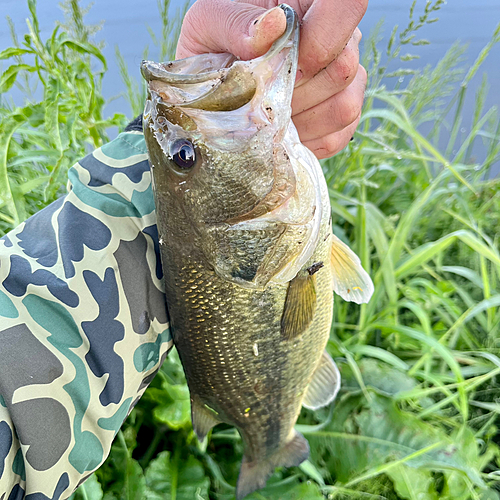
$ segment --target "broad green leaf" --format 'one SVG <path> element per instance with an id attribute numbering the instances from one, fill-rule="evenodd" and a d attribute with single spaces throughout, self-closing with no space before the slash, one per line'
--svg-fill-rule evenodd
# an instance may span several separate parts
<path id="1" fill-rule="evenodd" d="M 415 468 L 404 465 L 399 465 L 392 468 L 386 472 L 393 482 L 396 492 L 400 498 L 408 500 L 436 500 L 439 498 L 435 488 L 436 483 L 435 479 L 428 470 Z"/>
<path id="2" fill-rule="evenodd" d="M 0 52 L 0 60 L 8 59 L 8 58 L 12 57 L 26 54 L 30 52 L 30 50 L 21 48 L 19 47 L 10 47 Z"/>
<path id="3" fill-rule="evenodd" d="M 143 500 L 145 493 L 145 480 L 142 468 L 136 460 L 129 458 L 127 463 L 125 487 L 124 490 L 124 500 Z"/>
<path id="4" fill-rule="evenodd" d="M 103 500 L 121 500 L 120 496 L 111 492 L 106 492 L 106 493 L 103 498 Z"/>
<path id="5" fill-rule="evenodd" d="M 480 491 L 479 496 L 480 500 L 500 500 L 500 493 L 492 488 L 488 488 L 490 489 Z"/>
<path id="6" fill-rule="evenodd" d="M 401 278 L 412 272 L 416 272 L 420 271 L 423 265 L 435 256 L 441 253 L 456 240 L 456 235 L 450 234 L 435 242 L 429 242 L 412 251 L 411 256 L 406 259 L 402 264 L 397 267 L 396 272 L 396 277 Z"/>
<path id="7" fill-rule="evenodd" d="M 190 401 L 189 390 L 186 384 L 174 384 L 164 381 L 162 386 L 168 398 L 163 397 L 163 404 L 155 408 L 154 413 L 155 419 L 161 423 L 167 424 L 172 430 L 177 430 L 183 427 L 189 427 L 191 423 L 191 405 Z"/>
<path id="8" fill-rule="evenodd" d="M 390 398 L 373 393 L 370 402 L 360 395 L 342 399 L 337 405 L 331 423 L 322 430 L 307 434 L 311 447 L 311 459 L 313 463 L 327 459 L 326 464 L 333 477 L 349 486 L 363 477 L 371 477 L 391 469 L 391 464 L 433 470 L 456 470 L 466 475 L 475 484 L 483 488 L 484 484 L 474 459 L 478 449 L 474 442 L 475 452 L 467 448 L 471 446 L 470 436 L 458 436 L 450 437 L 445 430 L 422 421 L 413 413 L 401 411 Z"/>
<path id="9" fill-rule="evenodd" d="M 457 472 L 451 471 L 444 472 L 445 484 L 440 496 L 440 500 L 469 500 L 471 497 L 471 492 L 472 488 L 469 485 L 465 477 L 461 474 Z"/>
<path id="10" fill-rule="evenodd" d="M 428 314 L 423 307 L 421 307 L 418 303 L 407 300 L 402 300 L 397 304 L 402 308 L 406 308 L 413 312 L 418 319 L 424 331 L 428 336 L 432 336 L 432 328 L 430 319 Z"/>
<path id="11" fill-rule="evenodd" d="M 191 420 L 190 415 L 190 404 L 189 400 L 180 400 L 170 404 L 159 406 L 154 409 L 154 417 L 159 423 L 163 423 L 169 426 L 173 431 L 190 425 Z"/>
<path id="12" fill-rule="evenodd" d="M 191 455 L 186 459 L 179 457 L 177 452 L 173 455 L 166 451 L 159 454 L 155 459 L 151 461 L 145 472 L 146 489 L 145 491 L 147 500 L 204 500 L 208 498 L 208 490 L 210 482 L 209 478 L 205 474 L 204 469 L 201 463 Z"/>
<path id="13" fill-rule="evenodd" d="M 391 302 L 396 304 L 398 291 L 397 289 L 394 270 L 394 263 L 389 252 L 389 245 L 387 235 L 384 226 L 384 215 L 371 204 L 367 204 L 367 227 L 368 233 L 375 246 L 381 262 L 381 270 L 386 292 Z"/>
<path id="14" fill-rule="evenodd" d="M 289 478 L 286 480 L 274 482 L 276 478 L 271 478 L 268 482 L 266 487 L 246 497 L 246 500 L 260 500 L 264 499 L 269 500 L 324 500 L 324 496 L 321 492 L 319 486 L 310 481 L 302 482 Z"/>
<path id="15" fill-rule="evenodd" d="M 27 167 L 32 163 L 37 162 L 43 162 L 52 161 L 58 158 L 59 155 L 57 151 L 51 150 L 37 150 L 33 151 L 24 151 L 20 154 L 8 161 L 8 167 L 11 168 L 23 165 Z"/>
<path id="16" fill-rule="evenodd" d="M 323 485 L 324 485 L 324 480 L 318 469 L 308 460 L 305 460 L 299 467 L 304 474 L 305 474 L 312 479 L 314 479 L 318 484 Z"/>
<path id="17" fill-rule="evenodd" d="M 500 414 L 500 404 L 498 403 L 482 402 L 480 401 L 470 400 L 470 404 L 477 407 L 485 409 L 489 411 L 494 412 Z"/>
<path id="18" fill-rule="evenodd" d="M 36 67 L 25 64 L 17 64 L 9 66 L 5 71 L 3 71 L 0 77 L 0 94 L 7 92 L 13 85 L 16 79 L 19 72 L 24 71 L 32 72 L 36 71 Z"/>
<path id="19" fill-rule="evenodd" d="M 417 384 L 415 380 L 407 375 L 403 372 L 377 360 L 368 358 L 364 358 L 357 362 L 363 381 L 366 387 L 373 387 L 386 394 L 393 395 L 403 391 L 407 391 L 413 389 Z M 342 390 L 348 392 L 358 391 L 360 387 L 350 365 L 346 363 L 337 363 L 341 373 L 342 381 Z"/>
<path id="20" fill-rule="evenodd" d="M 370 345 L 359 344 L 351 347 L 349 349 L 352 353 L 359 354 L 369 357 L 375 358 L 380 360 L 398 369 L 402 372 L 406 372 L 410 368 L 408 364 L 398 357 L 389 351 L 385 350 L 381 348 Z"/>
<path id="21" fill-rule="evenodd" d="M 75 493 L 70 500 L 103 500 L 103 491 L 101 485 L 98 480 L 95 474 L 92 474 L 78 489 Z"/>

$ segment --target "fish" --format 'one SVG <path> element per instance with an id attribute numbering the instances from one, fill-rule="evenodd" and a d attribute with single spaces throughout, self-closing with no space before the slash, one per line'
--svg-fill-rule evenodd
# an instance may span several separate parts
<path id="1" fill-rule="evenodd" d="M 182 363 L 190 393 L 193 430 L 201 442 L 219 422 L 236 427 L 245 447 L 236 489 L 237 500 L 264 486 L 276 467 L 299 466 L 309 455 L 308 441 L 293 428 L 303 406 L 313 410 L 330 404 L 340 388 L 340 373 L 326 349 L 331 329 L 334 292 L 350 302 L 366 303 L 373 292 L 373 284 L 354 252 L 333 233 L 328 189 L 320 164 L 312 152 L 302 145 L 291 119 L 291 101 L 297 67 L 300 28 L 295 10 L 282 4 L 287 21 L 285 32 L 263 56 L 244 62 L 229 54 L 205 54 L 166 63 L 143 61 L 140 68 L 149 88 L 143 116 L 143 128 L 151 167 L 166 298 L 172 335 Z"/>

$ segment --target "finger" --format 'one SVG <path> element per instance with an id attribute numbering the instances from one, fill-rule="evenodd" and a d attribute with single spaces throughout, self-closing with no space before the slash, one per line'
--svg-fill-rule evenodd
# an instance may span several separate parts
<path id="1" fill-rule="evenodd" d="M 278 0 L 232 0 L 235 2 L 239 2 L 239 3 L 243 2 L 258 6 L 259 6 L 266 9 L 270 9 L 277 6 L 281 3 L 283 3 Z M 287 2 L 289 5 L 293 7 L 292 3 L 291 2 Z"/>
<path id="2" fill-rule="evenodd" d="M 313 140 L 342 130 L 350 125 L 357 119 L 360 114 L 363 103 L 366 84 L 366 72 L 361 65 L 359 71 L 355 79 L 351 85 L 339 93 L 331 97 L 327 100 L 307 110 L 294 116 L 293 120 L 302 142 Z"/>
<path id="3" fill-rule="evenodd" d="M 303 144 L 311 150 L 318 159 L 324 159 L 335 155 L 345 148 L 352 138 L 361 118 L 361 114 L 353 123 L 341 131 L 326 136 L 315 140 L 303 142 Z"/>
<path id="4" fill-rule="evenodd" d="M 303 77 L 299 84 L 299 86 L 325 68 L 341 54 L 366 11 L 368 0 L 315 0 L 307 11 L 303 19 L 299 55 L 299 67 Z M 300 3 L 310 3 L 310 0 L 304 0 Z"/>
<path id="5" fill-rule="evenodd" d="M 187 13 L 184 19 L 178 44 L 176 58 L 183 58 L 198 54 L 210 52 L 227 52 L 245 60 L 251 59 L 263 54 L 269 49 L 272 44 L 286 29 L 286 17 L 284 11 L 278 7 L 268 10 L 261 7 L 245 3 L 239 3 L 228 0 L 198 0 Z"/>
<path id="6" fill-rule="evenodd" d="M 293 95 L 292 104 L 292 115 L 302 112 L 324 101 L 348 87 L 357 75 L 359 63 L 359 43 L 361 39 L 361 32 L 357 27 L 348 44 L 339 57 L 327 66 L 326 68 L 304 84 L 296 88 Z"/>

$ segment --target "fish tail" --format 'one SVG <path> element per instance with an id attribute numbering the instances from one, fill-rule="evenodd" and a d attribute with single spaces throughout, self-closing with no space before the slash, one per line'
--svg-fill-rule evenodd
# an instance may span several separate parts
<path id="1" fill-rule="evenodd" d="M 293 431 L 292 437 L 285 446 L 276 451 L 276 452 L 266 459 L 252 462 L 248 460 L 247 456 L 244 455 L 236 488 L 236 500 L 241 500 L 252 492 L 265 486 L 267 480 L 272 474 L 276 467 L 284 466 L 285 467 L 298 466 L 309 457 L 309 445 L 306 439 L 300 433 Z"/>

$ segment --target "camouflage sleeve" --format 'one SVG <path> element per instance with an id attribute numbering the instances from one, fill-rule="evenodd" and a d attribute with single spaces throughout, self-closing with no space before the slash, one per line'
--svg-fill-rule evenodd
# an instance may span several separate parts
<path id="1" fill-rule="evenodd" d="M 125 132 L 75 165 L 69 172 L 69 193 L 25 222 L 0 240 L 0 500 L 59 500 L 68 498 L 80 483 L 106 459 L 112 442 L 122 423 L 151 380 L 172 343 L 167 321 L 150 173 L 143 135 L 139 132 Z"/>

